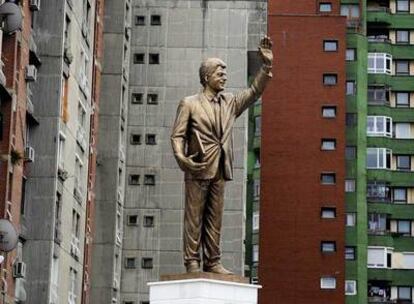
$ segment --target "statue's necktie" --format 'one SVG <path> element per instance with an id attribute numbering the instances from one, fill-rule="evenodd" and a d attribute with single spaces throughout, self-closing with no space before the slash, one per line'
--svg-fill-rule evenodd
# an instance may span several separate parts
<path id="1" fill-rule="evenodd" d="M 221 137 L 221 125 L 220 106 L 220 98 L 219 96 L 215 96 L 212 100 L 212 104 L 214 112 L 215 120 L 215 126 L 219 137 Z"/>

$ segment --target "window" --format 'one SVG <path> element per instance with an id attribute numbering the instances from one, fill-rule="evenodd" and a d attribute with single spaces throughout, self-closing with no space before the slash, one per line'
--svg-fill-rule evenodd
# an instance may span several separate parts
<path id="1" fill-rule="evenodd" d="M 149 64 L 159 64 L 160 62 L 159 58 L 159 54 L 155 53 L 150 53 L 149 56 Z"/>
<path id="2" fill-rule="evenodd" d="M 149 145 L 156 145 L 156 135 L 154 134 L 146 134 L 146 144 Z"/>
<path id="3" fill-rule="evenodd" d="M 359 17 L 359 5 L 343 4 L 345 5 L 341 5 L 341 7 L 340 12 L 341 16 L 346 16 L 348 20 L 349 19 L 358 19 Z"/>
<path id="4" fill-rule="evenodd" d="M 158 94 L 152 93 L 151 94 L 147 94 L 147 104 L 155 105 L 158 104 Z"/>
<path id="5" fill-rule="evenodd" d="M 322 139 L 321 142 L 321 150 L 335 150 L 336 148 L 336 139 Z"/>
<path id="6" fill-rule="evenodd" d="M 338 41 L 336 40 L 324 40 L 323 44 L 323 48 L 325 52 L 336 52 L 338 49 Z"/>
<path id="7" fill-rule="evenodd" d="M 405 13 L 409 13 L 410 9 L 410 4 L 409 0 L 396 0 L 396 5 L 397 3 L 396 10 L 396 11 L 400 13 L 400 12 Z"/>
<path id="8" fill-rule="evenodd" d="M 346 126 L 351 127 L 356 126 L 357 122 L 357 114 L 355 113 L 346 113 L 345 120 L 346 118 Z"/>
<path id="9" fill-rule="evenodd" d="M 156 26 L 162 25 L 161 24 L 161 16 L 159 15 L 151 15 L 151 25 Z"/>
<path id="10" fill-rule="evenodd" d="M 143 94 L 141 93 L 132 93 L 131 99 L 131 103 L 134 104 L 142 104 L 143 102 Z"/>
<path id="11" fill-rule="evenodd" d="M 128 225 L 129 225 L 133 226 L 138 224 L 138 215 L 128 215 L 127 220 Z"/>
<path id="12" fill-rule="evenodd" d="M 260 212 L 256 211 L 254 213 L 253 211 L 252 222 L 252 229 L 256 231 L 260 230 L 259 229 L 259 219 L 260 221 L 259 213 Z"/>
<path id="13" fill-rule="evenodd" d="M 345 159 L 348 160 L 352 160 L 356 158 L 356 147 L 354 146 L 347 146 L 345 150 Z"/>
<path id="14" fill-rule="evenodd" d="M 319 12 L 326 13 L 331 12 L 332 10 L 332 4 L 329 2 L 323 2 L 319 3 Z"/>
<path id="15" fill-rule="evenodd" d="M 130 137 L 130 143 L 133 145 L 140 145 L 141 143 L 141 135 L 139 134 L 131 134 Z"/>
<path id="16" fill-rule="evenodd" d="M 368 53 L 368 73 L 377 74 L 391 74 L 392 68 L 392 56 L 388 54 L 384 53 Z"/>
<path id="17" fill-rule="evenodd" d="M 345 248 L 345 260 L 355 260 L 355 247 L 348 246 L 346 247 Z"/>
<path id="18" fill-rule="evenodd" d="M 389 90 L 387 87 L 378 87 L 370 86 L 372 87 L 368 87 L 368 103 L 371 104 L 388 104 L 389 102 L 390 97 Z"/>
<path id="19" fill-rule="evenodd" d="M 371 201 L 390 201 L 391 197 L 390 187 L 387 183 L 378 181 L 372 182 L 374 181 L 368 181 L 367 186 L 367 199 Z"/>
<path id="20" fill-rule="evenodd" d="M 399 44 L 408 44 L 409 42 L 410 32 L 407 30 L 397 30 L 396 33 L 396 43 Z"/>
<path id="21" fill-rule="evenodd" d="M 321 176 L 321 183 L 326 185 L 335 184 L 336 180 L 336 176 L 335 173 L 322 173 Z"/>
<path id="22" fill-rule="evenodd" d="M 367 116 L 367 135 L 370 136 L 378 136 L 391 137 L 392 135 L 392 118 L 384 116 Z"/>
<path id="23" fill-rule="evenodd" d="M 407 203 L 407 188 L 394 188 L 393 191 L 393 202 L 396 203 Z"/>
<path id="24" fill-rule="evenodd" d="M 411 156 L 407 155 L 398 155 L 397 158 L 397 170 L 406 171 L 411 171 Z"/>
<path id="25" fill-rule="evenodd" d="M 145 175 L 144 178 L 144 184 L 147 185 L 155 185 L 155 175 Z"/>
<path id="26" fill-rule="evenodd" d="M 259 261 L 259 245 L 255 244 L 254 246 L 253 244 L 252 252 L 253 250 L 252 255 L 252 261 L 256 263 Z"/>
<path id="27" fill-rule="evenodd" d="M 136 174 L 132 174 L 130 175 L 129 176 L 129 185 L 139 185 L 139 180 L 140 176 Z"/>
<path id="28" fill-rule="evenodd" d="M 336 85 L 337 83 L 337 74 L 324 74 L 323 77 L 323 84 L 326 85 L 330 86 L 331 85 Z"/>
<path id="29" fill-rule="evenodd" d="M 391 267 L 391 265 L 392 249 L 387 248 L 383 247 L 368 247 L 368 251 L 367 264 L 368 268 L 384 268 Z"/>
<path id="30" fill-rule="evenodd" d="M 70 280 L 69 287 L 69 300 L 70 298 L 72 302 L 75 303 L 77 302 L 77 296 L 78 284 L 78 280 L 77 276 L 78 276 L 77 272 L 74 268 L 70 267 L 69 270 L 69 282 Z"/>
<path id="31" fill-rule="evenodd" d="M 143 226 L 148 228 L 150 227 L 154 227 L 154 216 L 144 216 Z"/>
<path id="32" fill-rule="evenodd" d="M 321 210 L 321 218 L 327 219 L 331 219 L 336 217 L 336 208 L 328 207 L 322 207 Z"/>
<path id="33" fill-rule="evenodd" d="M 409 61 L 407 60 L 397 60 L 396 62 L 395 60 L 396 66 L 396 72 L 395 70 L 396 75 L 408 75 L 410 74 L 409 67 Z"/>
<path id="34" fill-rule="evenodd" d="M 396 101 L 396 107 L 409 107 L 410 105 L 410 94 L 407 92 L 397 92 L 395 93 Z"/>
<path id="35" fill-rule="evenodd" d="M 135 25 L 138 26 L 144 26 L 145 24 L 145 16 L 141 15 L 136 15 L 135 18 Z"/>
<path id="36" fill-rule="evenodd" d="M 354 81 L 346 81 L 346 95 L 348 96 L 352 96 L 356 94 L 356 82 Z"/>
<path id="37" fill-rule="evenodd" d="M 345 182 L 345 192 L 355 192 L 355 180 L 353 179 L 346 179 Z"/>
<path id="38" fill-rule="evenodd" d="M 128 257 L 126 258 L 125 259 L 125 268 L 130 269 L 135 269 L 136 267 L 136 258 Z"/>
<path id="39" fill-rule="evenodd" d="M 404 303 L 412 303 L 412 287 L 404 286 L 403 287 L 399 286 L 398 289 L 398 300 L 400 300 L 404 301 Z M 408 302 L 405 302 L 406 300 Z M 400 303 L 399 301 L 398 303 Z"/>
<path id="40" fill-rule="evenodd" d="M 368 231 L 372 234 L 384 235 L 387 230 L 387 216 L 386 214 L 374 213 L 368 213 Z"/>
<path id="41" fill-rule="evenodd" d="M 320 282 L 320 288 L 323 289 L 335 289 L 336 287 L 336 278 L 334 277 L 327 276 L 325 277 L 321 277 Z"/>
<path id="42" fill-rule="evenodd" d="M 414 269 L 414 252 L 407 252 L 403 253 L 403 268 L 406 269 Z"/>
<path id="43" fill-rule="evenodd" d="M 327 118 L 335 118 L 336 116 L 336 106 L 323 106 L 322 109 L 322 117 Z"/>
<path id="44" fill-rule="evenodd" d="M 345 280 L 345 295 L 355 295 L 357 294 L 356 287 L 356 281 L 354 280 Z"/>
<path id="45" fill-rule="evenodd" d="M 410 123 L 396 123 L 395 126 L 395 138 L 400 139 L 410 139 L 411 137 L 411 130 Z"/>
<path id="46" fill-rule="evenodd" d="M 153 267 L 153 258 L 144 257 L 143 259 L 142 257 L 142 262 L 141 267 L 144 269 L 152 269 Z"/>
<path id="47" fill-rule="evenodd" d="M 384 148 L 367 148 L 367 168 L 370 169 L 390 169 L 391 167 L 391 158 L 392 154 L 391 150 Z"/>
<path id="48" fill-rule="evenodd" d="M 261 134 L 261 116 L 256 116 L 255 119 L 255 136 L 260 136 Z"/>
<path id="49" fill-rule="evenodd" d="M 254 165 L 255 168 L 260 168 L 260 150 L 255 150 L 257 151 L 254 151 L 255 164 Z"/>
<path id="50" fill-rule="evenodd" d="M 143 53 L 135 53 L 133 56 L 133 63 L 136 64 L 144 64 L 145 62 L 145 54 Z"/>
<path id="51" fill-rule="evenodd" d="M 346 218 L 345 216 L 346 223 L 345 223 L 347 227 L 354 227 L 356 223 L 356 213 L 346 213 Z"/>
<path id="52" fill-rule="evenodd" d="M 346 49 L 346 61 L 355 61 L 356 59 L 356 49 L 352 48 L 348 48 L 350 49 Z"/>
<path id="53" fill-rule="evenodd" d="M 253 182 L 253 195 L 255 199 L 258 199 L 260 196 L 260 180 L 256 179 Z"/>
<path id="54" fill-rule="evenodd" d="M 321 244 L 321 252 L 326 253 L 331 253 L 336 251 L 336 242 L 332 241 L 322 241 Z"/>
<path id="55" fill-rule="evenodd" d="M 397 232 L 405 236 L 411 236 L 411 222 L 408 220 L 398 220 L 397 223 Z"/>

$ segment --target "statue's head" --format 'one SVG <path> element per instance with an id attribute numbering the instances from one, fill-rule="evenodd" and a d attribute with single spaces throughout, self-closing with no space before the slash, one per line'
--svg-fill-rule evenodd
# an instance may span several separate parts
<path id="1" fill-rule="evenodd" d="M 227 79 L 226 66 L 225 62 L 218 58 L 207 58 L 202 62 L 199 70 L 200 82 L 203 87 L 205 87 L 208 85 L 213 86 L 211 87 L 217 91 L 220 91 L 224 89 L 224 85 Z"/>

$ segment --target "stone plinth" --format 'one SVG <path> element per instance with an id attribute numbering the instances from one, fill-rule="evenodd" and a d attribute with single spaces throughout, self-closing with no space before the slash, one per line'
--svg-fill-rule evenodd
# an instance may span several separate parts
<path id="1" fill-rule="evenodd" d="M 193 274 L 167 275 L 162 276 L 160 282 L 156 282 L 148 283 L 150 291 L 150 304 L 257 304 L 257 299 L 258 289 L 262 287 L 258 285 L 247 284 L 245 278 L 234 275 L 219 275 L 208 273 L 197 273 Z"/>

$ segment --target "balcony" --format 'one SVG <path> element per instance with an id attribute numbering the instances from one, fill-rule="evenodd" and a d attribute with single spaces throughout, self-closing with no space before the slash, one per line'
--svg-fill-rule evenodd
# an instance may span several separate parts
<path id="1" fill-rule="evenodd" d="M 414 120 L 413 109 L 407 108 L 392 108 L 388 106 L 384 105 L 375 105 L 371 104 L 368 108 L 368 115 L 383 116 L 392 117 L 393 121 L 396 122 L 414 122 Z"/>
<path id="2" fill-rule="evenodd" d="M 392 88 L 392 90 L 397 91 L 414 91 L 414 86 L 413 75 L 412 77 L 408 76 L 395 76 L 383 74 L 368 74 L 368 81 L 369 85 L 386 85 Z"/>
<path id="3" fill-rule="evenodd" d="M 380 297 L 368 297 L 368 304 L 396 304 L 397 302 L 396 300 L 392 300 Z"/>
<path id="4" fill-rule="evenodd" d="M 391 41 L 386 37 L 376 36 L 368 37 L 368 51 L 370 52 L 385 53 L 392 54 L 394 59 L 414 59 L 414 45 L 406 44 L 391 44 Z"/>
<path id="5" fill-rule="evenodd" d="M 379 147 L 392 148 L 393 154 L 414 154 L 414 148 L 413 141 L 409 139 L 401 139 L 382 137 L 368 137 L 367 140 L 367 145 L 371 147 Z"/>
<path id="6" fill-rule="evenodd" d="M 391 25 L 391 18 L 392 20 L 390 8 L 386 7 L 378 6 L 373 7 L 371 6 L 372 7 L 367 7 L 367 22 L 370 23 L 382 24 L 387 25 Z"/>
<path id="7" fill-rule="evenodd" d="M 395 171 L 384 169 L 368 169 L 367 172 L 367 178 L 371 180 L 380 180 L 390 182 L 391 186 L 410 187 L 414 187 L 414 171 L 409 172 Z"/>

